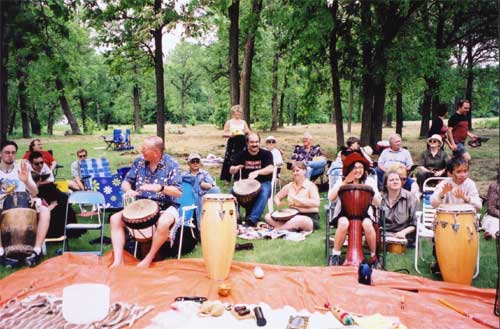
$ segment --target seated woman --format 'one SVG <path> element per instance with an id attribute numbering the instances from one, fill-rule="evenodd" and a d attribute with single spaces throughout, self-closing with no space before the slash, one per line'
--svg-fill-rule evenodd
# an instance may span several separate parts
<path id="1" fill-rule="evenodd" d="M 284 186 L 282 190 L 277 193 L 274 198 L 275 203 L 279 208 L 285 204 L 282 199 L 287 197 L 289 207 L 300 211 L 297 215 L 285 222 L 272 220 L 270 212 L 265 215 L 265 221 L 276 229 L 302 231 L 310 231 L 319 228 L 319 214 L 320 198 L 318 190 L 315 184 L 306 179 L 306 165 L 302 162 L 297 162 L 292 165 L 292 171 L 293 181 Z"/>
<path id="2" fill-rule="evenodd" d="M 442 147 L 443 143 L 441 136 L 437 134 L 435 134 L 428 138 L 427 143 L 427 149 L 423 151 L 418 162 L 418 166 L 416 172 L 417 183 L 421 191 L 425 180 L 431 177 L 440 177 L 444 175 L 445 171 L 446 163 L 449 159 L 447 154 Z"/>
<path id="3" fill-rule="evenodd" d="M 495 235 L 499 230 L 500 212 L 499 193 L 500 165 L 497 168 L 497 180 L 489 185 L 487 197 L 487 212 L 482 220 L 482 226 L 485 230 L 484 237 L 488 240 L 495 237 Z"/>
<path id="4" fill-rule="evenodd" d="M 214 180 L 210 174 L 206 170 L 200 169 L 201 163 L 201 158 L 199 154 L 195 153 L 191 153 L 188 158 L 188 162 L 189 170 L 182 173 L 182 180 L 192 185 L 194 194 L 196 199 L 196 217 L 198 225 L 198 230 L 200 225 L 201 220 L 202 200 L 203 196 L 208 193 L 220 193 L 220 189 L 216 185 Z"/>
<path id="5" fill-rule="evenodd" d="M 369 164 L 367 160 L 358 152 L 353 152 L 345 157 L 343 163 L 343 169 L 344 181 L 339 180 L 329 192 L 328 195 L 329 200 L 336 201 L 336 203 L 333 215 L 334 226 L 337 226 L 332 253 L 329 259 L 329 265 L 340 265 L 341 261 L 340 257 L 341 253 L 341 249 L 344 243 L 349 226 L 349 220 L 345 215 L 338 194 L 340 187 L 349 184 L 365 184 L 371 187 L 374 193 L 372 205 L 379 206 L 381 199 L 377 186 L 377 182 L 372 178 L 367 176 Z M 362 222 L 363 229 L 371 254 L 370 264 L 376 268 L 380 266 L 376 252 L 376 233 L 373 224 L 376 219 L 371 206 L 367 212 L 365 217 Z"/>
<path id="6" fill-rule="evenodd" d="M 384 177 L 384 193 L 381 206 L 385 217 L 385 231 L 388 233 L 394 233 L 394 236 L 401 239 L 408 238 L 413 239 L 414 234 L 407 236 L 415 231 L 417 219 L 416 216 L 417 200 L 414 194 L 402 188 L 402 180 L 397 170 L 389 170 Z"/>

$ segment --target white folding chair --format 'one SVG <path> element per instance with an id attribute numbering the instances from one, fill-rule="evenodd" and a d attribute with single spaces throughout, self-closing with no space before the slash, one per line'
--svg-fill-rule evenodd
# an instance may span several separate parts
<path id="1" fill-rule="evenodd" d="M 421 243 L 422 239 L 427 239 L 432 242 L 434 235 L 434 223 L 436 215 L 436 209 L 431 206 L 430 198 L 434 191 L 437 184 L 444 180 L 450 178 L 442 177 L 431 177 L 424 181 L 422 189 L 422 199 L 421 203 L 422 207 L 421 211 L 417 212 L 417 221 L 416 232 L 415 251 L 414 266 L 417 273 L 421 274 L 418 264 L 419 260 L 422 262 L 430 262 L 425 259 L 422 250 L 422 245 Z M 477 277 L 479 273 L 479 259 L 480 254 L 478 249 L 478 254 L 475 274 L 474 274 L 473 278 Z"/>
<path id="2" fill-rule="evenodd" d="M 99 251 L 70 251 L 76 253 L 89 253 L 102 255 L 103 247 L 104 228 L 105 208 L 105 198 L 100 192 L 90 191 L 76 191 L 69 195 L 66 211 L 64 236 L 68 236 L 67 231 L 84 229 L 89 230 L 100 230 L 100 247 Z M 95 223 L 68 223 L 68 210 L 71 205 L 78 205 L 81 209 L 92 207 L 92 211 L 84 213 L 77 214 L 77 216 L 83 216 L 88 218 Z M 69 246 L 68 239 L 63 240 L 63 248 L 62 252 L 65 253 L 67 248 L 69 252 Z"/>
<path id="3" fill-rule="evenodd" d="M 276 192 L 276 187 L 278 179 L 278 173 L 277 175 L 278 167 L 274 165 L 273 169 L 271 185 L 271 194 L 269 199 L 268 200 L 268 212 L 271 213 L 273 212 L 274 208 L 273 203 L 273 199 Z"/>

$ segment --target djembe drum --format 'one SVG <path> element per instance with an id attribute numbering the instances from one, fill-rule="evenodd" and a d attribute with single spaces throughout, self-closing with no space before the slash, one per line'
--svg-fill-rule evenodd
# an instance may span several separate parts
<path id="1" fill-rule="evenodd" d="M 346 258 L 343 265 L 347 266 L 351 265 L 358 266 L 364 259 L 362 247 L 362 221 L 367 215 L 367 211 L 372 201 L 374 193 L 373 189 L 369 185 L 361 184 L 349 184 L 340 187 L 338 193 L 342 206 L 343 213 L 345 214 L 349 221 L 348 242 L 348 248 L 346 254 Z"/>
<path id="2" fill-rule="evenodd" d="M 284 208 L 286 209 L 277 210 L 272 212 L 271 214 L 271 218 L 276 221 L 284 222 L 288 221 L 294 217 L 298 214 L 298 210 L 290 208 Z"/>
<path id="3" fill-rule="evenodd" d="M 37 221 L 36 211 L 30 208 L 30 196 L 25 192 L 15 192 L 8 195 L 5 199 L 3 205 L 3 210 L 1 214 L 1 223 L 0 228 L 2 244 L 7 258 L 23 259 L 32 254 L 36 239 Z"/>
<path id="4" fill-rule="evenodd" d="M 436 254 L 443 280 L 447 282 L 460 283 L 470 285 L 471 283 L 477 261 L 478 247 L 478 224 L 475 217 L 476 212 L 473 206 L 465 204 L 456 205 L 452 204 L 442 204 L 436 209 L 435 232 L 435 238 Z"/>
<path id="5" fill-rule="evenodd" d="M 158 205 L 155 201 L 147 199 L 141 199 L 132 202 L 125 207 L 123 211 L 123 220 L 133 239 L 142 243 L 150 241 L 156 229 L 156 224 L 159 218 L 159 211 L 160 209 Z"/>
<path id="6" fill-rule="evenodd" d="M 210 278 L 217 281 L 222 281 L 228 276 L 235 248 L 236 240 L 237 226 L 236 219 L 237 215 L 234 196 L 227 194 L 206 194 L 202 200 L 201 239 L 202 251 L 205 264 Z"/>
<path id="7" fill-rule="evenodd" d="M 232 193 L 236 198 L 239 204 L 245 207 L 250 206 L 259 193 L 261 188 L 260 182 L 254 179 L 242 179 L 235 182 L 232 189 Z"/>

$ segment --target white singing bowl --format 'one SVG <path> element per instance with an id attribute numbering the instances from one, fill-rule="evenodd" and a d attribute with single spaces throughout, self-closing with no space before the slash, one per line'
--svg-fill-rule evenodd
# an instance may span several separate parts
<path id="1" fill-rule="evenodd" d="M 62 310 L 64 319 L 68 322 L 74 324 L 87 324 L 104 319 L 108 313 L 110 301 L 110 290 L 109 286 L 102 284 L 84 283 L 86 284 L 76 284 L 68 286 L 63 289 L 63 297 Z"/>

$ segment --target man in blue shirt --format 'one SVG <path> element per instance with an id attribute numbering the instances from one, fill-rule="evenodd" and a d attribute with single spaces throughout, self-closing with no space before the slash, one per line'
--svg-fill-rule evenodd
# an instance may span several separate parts
<path id="1" fill-rule="evenodd" d="M 125 193 L 124 198 L 150 199 L 156 201 L 163 211 L 158 220 L 156 229 L 153 234 L 151 248 L 144 258 L 137 266 L 142 267 L 148 267 L 153 260 L 158 250 L 169 240 L 171 245 L 179 238 L 175 233 L 180 225 L 177 198 L 182 195 L 180 169 L 178 163 L 171 157 L 164 153 L 164 144 L 161 138 L 153 136 L 145 139 L 141 147 L 142 156 L 137 158 L 122 183 L 122 189 Z M 110 217 L 111 234 L 114 256 L 114 261 L 110 267 L 117 267 L 123 263 L 123 249 L 125 242 L 125 224 L 123 220 L 123 210 Z"/>

